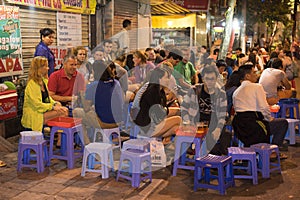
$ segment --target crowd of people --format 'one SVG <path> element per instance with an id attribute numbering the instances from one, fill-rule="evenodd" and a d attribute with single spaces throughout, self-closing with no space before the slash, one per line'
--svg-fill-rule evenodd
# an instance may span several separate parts
<path id="1" fill-rule="evenodd" d="M 288 127 L 287 119 L 279 118 L 275 119 L 271 117 L 269 107 L 277 102 L 281 98 L 289 98 L 295 95 L 292 82 L 297 73 L 298 58 L 295 53 L 278 46 L 269 56 L 265 49 L 252 48 L 246 54 L 239 47 L 233 52 L 228 52 L 225 59 L 218 59 L 219 50 L 217 48 L 210 52 L 206 46 L 199 47 L 197 52 L 193 52 L 189 47 L 178 49 L 174 46 L 164 46 L 163 39 L 158 49 L 150 47 L 144 50 L 129 51 L 128 32 L 131 23 L 126 20 L 123 24 L 122 42 L 115 38 L 105 40 L 88 55 L 88 50 L 81 46 L 69 50 L 63 61 L 63 67 L 55 72 L 54 64 L 55 59 L 48 46 L 53 43 L 54 31 L 48 28 L 40 30 L 41 40 L 36 49 L 35 56 L 32 60 L 25 95 L 22 120 L 22 124 L 27 130 L 42 131 L 43 127 L 49 119 L 59 116 L 71 116 L 82 118 L 84 137 L 84 143 L 88 144 L 93 136 L 88 131 L 93 128 L 124 128 L 128 112 L 128 104 L 132 102 L 130 115 L 134 123 L 140 127 L 140 134 L 144 136 L 161 138 L 164 144 L 168 144 L 181 124 L 196 124 L 200 122 L 208 124 L 209 128 L 206 138 L 208 152 L 218 155 L 227 154 L 227 148 L 232 145 L 233 133 L 226 129 L 226 125 L 230 124 L 239 140 L 247 147 L 253 144 L 264 142 L 270 143 L 270 135 L 274 136 L 271 143 L 276 144 L 284 151 L 284 137 Z"/>

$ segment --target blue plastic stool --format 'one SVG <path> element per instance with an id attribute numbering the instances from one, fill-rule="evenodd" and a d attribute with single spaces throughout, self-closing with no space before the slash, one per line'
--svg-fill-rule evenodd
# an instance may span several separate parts
<path id="1" fill-rule="evenodd" d="M 199 188 L 204 188 L 218 190 L 222 196 L 223 195 L 224 195 L 227 188 L 235 186 L 233 171 L 232 157 L 230 156 L 218 156 L 210 154 L 200 158 L 197 158 L 195 163 L 194 182 L 194 191 L 195 191 Z M 213 175 L 211 175 L 210 170 L 212 168 L 217 168 L 218 170 L 218 174 L 217 176 Z M 218 179 L 218 185 L 216 185 L 210 184 L 211 179 Z M 224 168 L 226 168 L 226 172 L 225 174 Z"/>
<path id="2" fill-rule="evenodd" d="M 280 158 L 279 149 L 277 145 L 270 144 L 264 143 L 258 143 L 260 144 L 255 144 L 250 146 L 251 149 L 252 147 L 257 154 L 258 152 L 259 157 L 258 166 L 258 171 L 262 173 L 262 177 L 265 178 L 269 178 L 270 176 L 270 172 L 277 171 L 281 172 Z M 270 162 L 270 157 L 272 152 L 275 152 L 277 156 L 277 161 L 273 162 Z"/>
<path id="3" fill-rule="evenodd" d="M 150 152 L 146 152 L 139 150 L 133 149 L 129 149 L 124 151 L 122 149 L 120 160 L 119 167 L 116 180 L 117 180 L 118 182 L 119 178 L 123 178 L 127 180 L 130 180 L 131 182 L 132 187 L 139 187 L 141 181 L 148 179 L 152 182 L 151 160 Z M 126 164 L 127 170 L 123 168 L 124 166 L 124 161 L 129 161 L 129 168 Z M 123 173 L 127 171 L 127 174 Z M 141 174 L 145 174 L 142 177 Z"/>
<path id="4" fill-rule="evenodd" d="M 190 136 L 188 136 L 176 135 L 175 152 L 174 160 L 173 171 L 172 175 L 175 176 L 176 176 L 177 172 L 177 169 L 183 169 L 194 170 L 194 166 L 190 166 L 186 165 L 187 158 L 186 157 L 186 151 L 190 143 L 191 144 L 195 144 L 195 158 L 199 158 L 201 155 L 201 147 L 202 149 L 203 154 L 204 152 L 206 153 L 206 149 L 205 147 L 205 151 L 203 149 L 204 149 L 204 146 L 202 146 L 203 141 L 202 137 L 197 137 L 195 134 L 194 137 Z M 188 161 L 194 162 L 194 160 L 190 160 Z"/>
<path id="5" fill-rule="evenodd" d="M 45 140 L 41 141 L 38 141 L 30 143 L 25 143 L 19 142 L 18 149 L 18 160 L 17 171 L 21 171 L 22 167 L 36 168 L 38 173 L 39 173 L 43 172 L 45 168 L 44 167 L 45 165 L 48 166 L 50 165 L 49 159 L 47 146 L 47 142 Z M 32 164 L 30 164 L 30 160 L 36 160 L 36 163 Z M 31 150 L 35 151 L 34 155 L 30 153 Z"/>
<path id="6" fill-rule="evenodd" d="M 231 147 L 229 148 L 228 149 L 228 155 L 232 157 L 232 162 L 236 161 L 237 160 L 241 160 L 248 161 L 248 166 L 233 166 L 234 169 L 238 169 L 247 170 L 247 172 L 251 175 L 234 175 L 234 178 L 243 179 L 251 179 L 253 180 L 253 184 L 255 185 L 258 183 L 257 170 L 256 153 L 253 149 L 249 148 Z"/>
<path id="7" fill-rule="evenodd" d="M 289 114 L 290 114 L 289 118 L 294 118 L 294 108 L 296 112 L 296 119 L 300 119 L 299 114 L 299 99 L 295 98 L 283 98 L 285 99 L 280 99 L 278 105 L 279 103 L 280 109 L 281 118 L 287 118 L 286 115 L 286 110 L 289 109 Z"/>
<path id="8" fill-rule="evenodd" d="M 50 160 L 54 158 L 64 160 L 68 161 L 67 162 L 68 168 L 74 168 L 75 160 L 77 158 L 82 158 L 84 147 L 83 141 L 82 143 L 81 150 L 79 151 L 75 151 L 74 148 L 74 138 L 76 133 L 80 134 L 79 138 L 83 138 L 82 134 L 83 134 L 82 128 L 82 124 L 79 124 L 69 128 L 54 126 L 51 128 L 50 139 L 50 145 L 49 154 Z M 58 153 L 53 150 L 54 144 L 54 136 L 57 131 L 62 131 L 61 134 L 61 148 Z"/>
<path id="9" fill-rule="evenodd" d="M 104 143 L 91 143 L 86 146 L 85 146 L 82 164 L 82 167 L 81 176 L 85 176 L 86 171 L 87 172 L 92 172 L 101 173 L 103 179 L 109 178 L 109 166 L 114 171 L 114 165 L 113 154 L 112 150 L 113 148 L 112 144 Z M 95 169 L 95 164 L 101 164 L 101 169 Z M 95 160 L 95 158 L 97 154 L 100 158 L 100 162 Z M 110 161 L 110 165 L 109 165 L 109 161 Z"/>
<path id="10" fill-rule="evenodd" d="M 135 149 L 140 150 L 146 152 L 150 152 L 150 140 L 152 140 L 151 138 L 147 139 L 143 139 L 142 138 L 138 139 L 132 139 L 128 140 L 123 143 L 122 150 Z"/>

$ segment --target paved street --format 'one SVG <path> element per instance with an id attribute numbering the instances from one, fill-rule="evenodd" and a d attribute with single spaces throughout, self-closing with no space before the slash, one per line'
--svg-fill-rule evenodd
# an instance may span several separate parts
<path id="1" fill-rule="evenodd" d="M 289 151 L 285 153 L 290 157 L 282 162 L 282 174 L 273 173 L 270 179 L 263 179 L 259 173 L 258 185 L 254 186 L 251 180 L 236 180 L 236 187 L 227 189 L 227 195 L 221 196 L 217 191 L 200 189 L 196 192 L 193 191 L 193 171 L 179 170 L 176 177 L 171 176 L 172 169 L 172 165 L 162 169 L 153 172 L 153 183 L 145 182 L 138 188 L 132 188 L 129 181 L 123 180 L 116 182 L 115 177 L 115 172 L 110 172 L 110 179 L 101 179 L 98 174 L 93 173 L 89 173 L 84 177 L 80 177 L 81 167 L 81 161 L 77 161 L 74 169 L 66 169 L 66 162 L 57 160 L 52 160 L 50 167 L 46 169 L 43 173 L 39 174 L 34 170 L 24 168 L 21 173 L 16 173 L 17 157 L 17 153 L 0 153 L 0 159 L 7 163 L 7 167 L 0 168 L 0 199 L 99 199 L 138 199 L 154 199 L 205 199 L 209 200 L 214 199 L 244 199 L 248 200 L 261 199 L 300 199 L 300 137 L 297 137 L 298 144 L 293 146 L 289 146 Z M 115 153 L 115 160 L 118 160 L 118 153 Z M 115 169 L 119 163 L 115 162 Z"/>

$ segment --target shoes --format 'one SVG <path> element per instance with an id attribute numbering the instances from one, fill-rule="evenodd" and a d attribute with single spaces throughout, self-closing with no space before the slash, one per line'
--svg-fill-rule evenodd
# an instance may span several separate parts
<path id="1" fill-rule="evenodd" d="M 277 156 L 275 152 L 273 152 L 270 157 L 270 161 L 273 162 L 277 161 Z M 283 153 L 279 153 L 280 159 L 281 160 L 287 159 L 289 157 L 287 155 Z"/>
<path id="2" fill-rule="evenodd" d="M 5 162 L 0 160 L 0 167 L 5 167 L 6 165 L 6 163 Z"/>

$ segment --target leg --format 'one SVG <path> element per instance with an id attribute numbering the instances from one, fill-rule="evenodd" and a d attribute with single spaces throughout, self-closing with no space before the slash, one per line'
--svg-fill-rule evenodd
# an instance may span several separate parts
<path id="1" fill-rule="evenodd" d="M 181 122 L 181 117 L 179 116 L 175 116 L 167 118 L 166 119 L 155 127 L 155 131 L 152 133 L 152 137 L 157 137 L 161 136 L 165 137 L 172 136 L 170 135 L 175 134 L 175 130 L 177 129 Z"/>
<path id="2" fill-rule="evenodd" d="M 279 146 L 282 146 L 284 138 L 288 128 L 288 123 L 286 119 L 280 118 L 276 118 L 271 121 L 270 122 L 270 132 L 273 137 L 272 144 L 275 144 Z"/>

